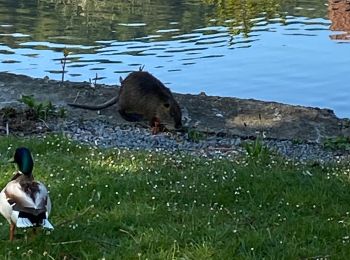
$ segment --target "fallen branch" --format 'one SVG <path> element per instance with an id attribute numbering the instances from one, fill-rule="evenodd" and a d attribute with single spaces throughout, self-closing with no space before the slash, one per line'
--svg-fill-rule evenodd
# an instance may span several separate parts
<path id="1" fill-rule="evenodd" d="M 135 243 L 139 244 L 139 243 L 131 233 L 125 230 L 121 229 L 118 230 L 129 235 L 135 242 Z"/>
<path id="2" fill-rule="evenodd" d="M 47 129 L 50 129 L 48 125 L 47 124 L 43 119 L 39 118 L 39 122 L 40 121 L 44 124 Z"/>
<path id="3" fill-rule="evenodd" d="M 57 224 L 56 226 L 60 226 L 68 223 L 73 221 L 78 218 L 86 214 L 90 209 L 94 208 L 94 205 L 91 205 L 82 212 L 77 214 L 71 218 L 67 220 L 62 221 L 62 222 Z"/>
<path id="4" fill-rule="evenodd" d="M 76 102 L 80 94 L 80 91 L 78 91 L 76 96 L 73 102 L 74 104 Z"/>
<path id="5" fill-rule="evenodd" d="M 81 240 L 77 240 L 73 241 L 66 241 L 62 242 L 50 243 L 53 245 L 64 245 L 77 243 L 81 243 L 83 241 Z"/>

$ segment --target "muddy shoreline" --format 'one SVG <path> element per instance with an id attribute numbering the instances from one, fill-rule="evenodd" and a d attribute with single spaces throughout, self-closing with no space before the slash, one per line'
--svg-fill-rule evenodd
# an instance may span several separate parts
<path id="1" fill-rule="evenodd" d="M 253 137 L 262 132 L 266 138 L 281 140 L 293 140 L 320 143 L 327 138 L 342 136 L 350 136 L 350 120 L 337 118 L 332 110 L 290 105 L 273 102 L 267 102 L 250 99 L 243 99 L 223 97 L 207 96 L 203 93 L 199 95 L 181 94 L 174 94 L 183 111 L 184 122 L 187 127 L 194 128 L 198 131 L 233 136 L 238 136 L 244 138 Z M 4 73 L 0 73 L 0 108 L 11 106 L 15 107 L 22 106 L 18 100 L 22 95 L 33 95 L 34 99 L 41 102 L 50 101 L 57 107 L 62 107 L 67 110 L 67 120 L 87 120 L 98 119 L 119 126 L 131 124 L 121 118 L 117 112 L 115 106 L 99 111 L 91 111 L 71 108 L 66 104 L 74 101 L 93 104 L 101 103 L 118 94 L 118 86 L 97 85 L 93 89 L 88 82 L 75 83 L 67 81 L 63 83 L 53 80 L 31 78 L 27 76 Z"/>
<path id="2" fill-rule="evenodd" d="M 207 96 L 203 93 L 196 95 L 174 94 L 183 111 L 183 121 L 185 126 L 199 134 L 199 138 L 189 138 L 189 133 L 179 132 L 162 133 L 155 136 L 151 134 L 146 123 L 131 123 L 122 119 L 117 112 L 115 105 L 100 111 L 92 111 L 69 107 L 67 103 L 76 101 L 80 103 L 99 104 L 118 94 L 119 88 L 115 86 L 98 85 L 93 89 L 89 83 L 62 82 L 46 79 L 36 79 L 25 76 L 6 73 L 0 73 L 0 134 L 4 136 L 8 133 L 19 136 L 42 135 L 48 132 L 60 133 L 74 140 L 101 147 L 118 147 L 130 149 L 160 149 L 172 152 L 183 151 L 195 154 L 221 156 L 229 156 L 245 153 L 241 143 L 248 139 L 253 139 L 258 136 L 263 138 L 264 144 L 273 150 L 289 158 L 305 161 L 328 161 L 348 158 L 350 151 L 330 151 L 323 148 L 323 142 L 329 138 L 350 136 L 350 119 L 338 119 L 331 110 L 290 105 L 273 102 L 266 102 L 250 99 L 227 98 Z M 37 102 L 51 102 L 56 108 L 66 111 L 66 117 L 62 118 L 56 115 L 50 116 L 44 120 L 35 118 L 23 103 L 18 100 L 24 95 L 32 95 Z"/>

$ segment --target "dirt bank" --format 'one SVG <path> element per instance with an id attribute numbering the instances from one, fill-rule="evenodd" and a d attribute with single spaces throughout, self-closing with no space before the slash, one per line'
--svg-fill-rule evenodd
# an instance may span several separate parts
<path id="1" fill-rule="evenodd" d="M 318 142 L 325 138 L 341 136 L 350 136 L 350 119 L 338 119 L 332 110 L 282 104 L 275 102 L 266 102 L 249 99 L 227 98 L 202 95 L 191 95 L 175 94 L 176 99 L 178 100 L 183 111 L 185 123 L 188 127 L 194 127 L 199 131 L 244 137 L 256 136 L 257 132 L 264 132 L 267 138 L 282 140 L 292 140 Z M 99 118 L 116 125 L 125 125 L 130 124 L 122 119 L 116 111 L 116 105 L 99 112 L 71 108 L 65 104 L 76 100 L 80 103 L 101 103 L 118 94 L 119 89 L 115 86 L 98 85 L 93 90 L 87 82 L 78 83 L 68 82 L 60 82 L 47 79 L 34 79 L 26 76 L 4 73 L 0 73 L 0 108 L 11 106 L 14 107 L 22 105 L 17 100 L 23 95 L 34 95 L 35 100 L 44 101 L 50 101 L 55 105 L 67 109 L 67 120 L 86 120 Z"/>

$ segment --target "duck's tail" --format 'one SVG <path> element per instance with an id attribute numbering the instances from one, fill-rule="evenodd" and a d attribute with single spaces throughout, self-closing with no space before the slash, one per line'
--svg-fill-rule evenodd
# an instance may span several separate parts
<path id="1" fill-rule="evenodd" d="M 47 229 L 54 229 L 53 225 L 50 223 L 46 216 L 46 213 L 44 212 L 36 216 L 29 213 L 24 212 L 20 212 L 17 220 L 16 225 L 19 228 L 27 228 L 36 227 L 40 226 Z"/>
<path id="2" fill-rule="evenodd" d="M 17 219 L 16 226 L 19 228 L 27 228 L 34 227 L 33 223 L 27 218 L 20 217 Z"/>
<path id="3" fill-rule="evenodd" d="M 43 228 L 49 229 L 53 230 L 54 228 L 52 224 L 50 223 L 48 219 L 44 219 L 42 225 Z"/>

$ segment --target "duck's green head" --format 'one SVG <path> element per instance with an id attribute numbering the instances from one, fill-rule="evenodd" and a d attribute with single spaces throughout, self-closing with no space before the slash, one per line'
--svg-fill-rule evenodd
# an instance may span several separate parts
<path id="1" fill-rule="evenodd" d="M 32 173 L 34 163 L 33 160 L 32 156 L 29 150 L 30 149 L 28 149 L 24 147 L 21 147 L 16 149 L 13 162 L 17 164 L 19 169 L 23 174 L 27 175 L 31 175 Z"/>

